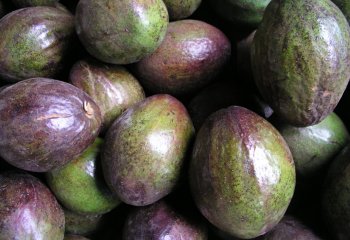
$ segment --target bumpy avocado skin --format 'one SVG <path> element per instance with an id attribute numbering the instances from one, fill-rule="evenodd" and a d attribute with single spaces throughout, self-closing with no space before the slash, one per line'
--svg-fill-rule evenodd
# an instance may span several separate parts
<path id="1" fill-rule="evenodd" d="M 312 126 L 301 128 L 296 127 L 283 123 L 277 124 L 275 125 L 286 141 L 292 153 L 296 168 L 297 173 L 299 177 L 308 178 L 312 177 L 320 172 L 336 155 L 339 152 L 343 149 L 350 139 L 348 131 L 340 118 L 334 113 L 330 113 L 324 120 L 317 124 Z"/>
<path id="2" fill-rule="evenodd" d="M 98 1 L 92 0 L 83 0 L 78 3 L 76 11 L 76 29 L 79 37 L 88 52 L 99 60 L 109 63 L 120 64 L 127 64 L 135 62 L 152 53 L 161 43 L 165 35 L 168 23 L 168 13 L 165 4 L 160 0 L 142 0 L 128 1 L 102 0 Z"/>
<path id="3" fill-rule="evenodd" d="M 55 6 L 56 2 L 57 4 L 59 0 L 12 0 L 13 3 L 18 7 L 24 8 L 25 7 L 43 6 Z"/>
<path id="4" fill-rule="evenodd" d="M 70 84 L 57 80 L 42 78 L 32 78 L 17 83 L 5 88 L 0 93 L 0 153 L 1 157 L 11 164 L 21 169 L 37 172 L 45 172 L 64 165 L 82 153 L 95 139 L 99 134 L 101 123 L 101 116 L 99 108 L 96 104 L 86 93 Z"/>
<path id="5" fill-rule="evenodd" d="M 177 184 L 181 174 L 184 164 L 186 153 L 189 148 L 194 132 L 194 128 L 187 111 L 180 101 L 169 95 L 161 94 L 149 97 L 126 110 L 112 125 L 108 131 L 105 138 L 105 145 L 102 154 L 102 165 L 105 178 L 111 190 L 125 203 L 136 206 L 144 206 L 155 202 L 162 198 L 171 192 Z"/>
<path id="6" fill-rule="evenodd" d="M 211 0 L 211 4 L 217 13 L 222 17 L 237 24 L 247 27 L 256 28 L 262 20 L 265 9 L 271 0 Z"/>
<path id="7" fill-rule="evenodd" d="M 253 238 L 263 234 L 272 229 L 282 218 L 293 196 L 295 185 L 295 168 L 291 153 L 284 139 L 274 127 L 263 118 L 245 108 L 234 106 L 219 111 L 211 115 L 202 126 L 197 135 L 192 154 L 189 175 L 192 195 L 201 213 L 216 227 L 234 237 L 245 239 Z"/>
<path id="8" fill-rule="evenodd" d="M 332 232 L 334 238 L 338 240 L 346 240 L 350 238 L 350 208 L 349 204 L 350 200 L 350 191 L 349 187 L 350 183 L 350 145 L 347 145 L 333 161 L 328 173 L 324 186 L 324 193 L 322 201 L 324 220 L 329 228 Z"/>
<path id="9" fill-rule="evenodd" d="M 102 139 L 96 138 L 93 144 L 86 149 L 80 156 L 61 167 L 53 170 L 46 174 L 48 184 L 55 195 L 60 201 L 63 206 L 75 212 L 83 214 L 103 214 L 108 212 L 117 206 L 120 202 L 109 190 L 103 179 L 102 169 L 100 169 L 99 153 L 103 143 Z"/>
<path id="10" fill-rule="evenodd" d="M 331 1 L 325 0 L 287 0 L 283 1 L 273 0 L 266 10 L 263 21 L 255 35 L 251 51 L 252 57 L 252 65 L 256 84 L 262 95 L 280 117 L 289 124 L 301 127 L 316 124 L 323 120 L 326 116 L 332 112 L 343 94 L 350 78 L 350 29 L 345 17 Z"/>
<path id="11" fill-rule="evenodd" d="M 346 0 L 332 0 L 332 2 L 336 4 L 338 6 L 345 16 L 347 19 L 349 23 L 350 21 L 350 2 Z"/>
<path id="12" fill-rule="evenodd" d="M 68 11 L 52 7 L 30 7 L 16 10 L 3 17 L 0 21 L 0 31 L 3 35 L 0 39 L 0 78 L 8 81 L 15 82 L 34 77 L 53 77 L 59 73 L 64 65 L 64 61 L 67 57 L 75 35 L 74 24 L 74 17 Z"/>
<path id="13" fill-rule="evenodd" d="M 86 92 L 98 105 L 101 111 L 103 121 L 102 126 L 103 130 L 108 129 L 115 119 L 124 111 L 129 107 L 145 98 L 145 94 L 142 87 L 135 77 L 124 67 L 122 66 L 107 64 L 103 64 L 89 60 L 80 60 L 72 68 L 70 74 L 70 80 L 72 84 Z"/>
<path id="14" fill-rule="evenodd" d="M 0 174 L 0 240 L 7 240 L 11 239 L 16 240 L 24 239 L 37 240 L 47 239 L 54 240 L 62 240 L 64 235 L 64 228 L 65 222 L 64 213 L 54 196 L 47 187 L 36 178 L 26 173 L 21 172 L 12 171 Z"/>
<path id="15" fill-rule="evenodd" d="M 167 8 L 169 15 L 170 20 L 178 20 L 186 18 L 192 15 L 192 14 L 199 6 L 202 0 L 163 0 Z"/>
<path id="16" fill-rule="evenodd" d="M 125 222 L 123 234 L 123 240 L 132 240 L 147 239 L 151 240 L 174 239 L 199 240 L 207 240 L 208 238 L 205 226 L 200 222 L 194 221 L 183 216 L 165 202 L 162 200 L 151 205 L 134 209 L 129 214 Z"/>

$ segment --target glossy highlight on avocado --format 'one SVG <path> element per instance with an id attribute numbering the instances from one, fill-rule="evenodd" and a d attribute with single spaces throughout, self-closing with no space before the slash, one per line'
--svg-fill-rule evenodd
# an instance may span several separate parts
<path id="1" fill-rule="evenodd" d="M 190 164 L 189 178 L 192 195 L 201 213 L 216 227 L 234 237 L 246 239 L 254 238 L 271 230 L 282 218 L 293 196 L 295 185 L 295 168 L 291 153 L 284 139 L 274 127 L 264 119 L 253 112 L 242 107 L 233 106 L 218 111 L 210 116 L 203 124 L 196 137 Z"/>
<path id="2" fill-rule="evenodd" d="M 256 33 L 251 50 L 252 67 L 256 84 L 261 94 L 279 117 L 289 124 L 301 127 L 313 125 L 318 123 L 334 110 L 347 86 L 350 76 L 350 28 L 346 19 L 339 9 L 330 0 L 273 0 L 267 8 L 262 22 Z"/>

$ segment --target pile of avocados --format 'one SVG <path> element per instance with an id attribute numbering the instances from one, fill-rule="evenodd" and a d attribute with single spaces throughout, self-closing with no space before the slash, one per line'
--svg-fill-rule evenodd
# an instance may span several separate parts
<path id="1" fill-rule="evenodd" d="M 348 109 L 350 98 L 350 2 L 345 0 L 63 0 L 0 0 L 0 240 L 239 240 L 244 239 L 269 240 L 350 240 L 350 115 Z"/>

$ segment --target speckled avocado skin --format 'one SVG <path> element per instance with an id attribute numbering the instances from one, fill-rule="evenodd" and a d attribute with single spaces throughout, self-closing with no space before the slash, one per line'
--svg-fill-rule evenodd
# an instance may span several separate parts
<path id="1" fill-rule="evenodd" d="M 103 215 L 83 214 L 79 214 L 74 212 L 67 209 L 64 209 L 65 219 L 65 233 L 68 234 L 84 235 L 88 235 L 96 231 L 102 225 Z"/>
<path id="2" fill-rule="evenodd" d="M 341 152 L 333 161 L 328 173 L 326 180 L 325 178 L 324 191 L 322 201 L 324 220 L 331 231 L 335 240 L 346 240 L 350 238 L 350 208 L 349 204 L 350 200 L 350 191 L 349 187 L 350 183 L 350 145 L 347 145 Z"/>
<path id="3" fill-rule="evenodd" d="M 336 4 L 338 6 L 345 16 L 347 19 L 349 23 L 350 21 L 350 2 L 346 0 L 332 0 L 332 2 Z"/>
<path id="4" fill-rule="evenodd" d="M 237 238 L 248 239 L 256 237 L 272 229 L 282 218 L 293 196 L 295 185 L 295 168 L 291 153 L 284 139 L 274 127 L 264 119 L 253 112 L 242 107 L 234 106 L 221 110 L 211 115 L 202 126 L 197 135 L 192 154 L 189 174 L 191 191 L 197 206 L 203 215 L 214 225 L 221 230 Z"/>
<path id="5" fill-rule="evenodd" d="M 192 14 L 199 6 L 202 0 L 163 0 L 167 8 L 169 15 L 170 20 L 175 21 L 173 20 L 178 20 L 186 18 L 192 15 Z"/>
<path id="6" fill-rule="evenodd" d="M 160 94 L 149 97 L 125 111 L 113 124 L 107 133 L 105 140 L 105 144 L 102 156 L 102 164 L 105 178 L 112 191 L 124 202 L 131 205 L 140 206 L 151 204 L 169 194 L 177 183 L 180 176 L 185 156 L 194 134 L 194 128 L 186 109 L 178 100 L 169 95 Z"/>
<path id="7" fill-rule="evenodd" d="M 192 93 L 208 84 L 209 82 L 213 81 L 223 68 L 230 58 L 231 52 L 231 46 L 230 42 L 223 32 L 211 25 L 201 21 L 188 19 L 169 23 L 168 31 L 165 38 L 160 46 L 154 53 L 135 64 L 135 74 L 145 88 L 154 93 L 164 93 L 176 96 L 181 96 Z"/>
<path id="8" fill-rule="evenodd" d="M 48 185 L 62 205 L 71 210 L 77 213 L 86 214 L 103 214 L 108 212 L 117 206 L 120 202 L 109 190 L 103 179 L 103 175 L 99 167 L 100 165 L 99 153 L 103 143 L 102 139 L 96 138 L 93 144 L 88 147 L 81 155 L 75 159 L 73 159 L 62 167 L 52 170 L 46 174 Z"/>
<path id="9" fill-rule="evenodd" d="M 42 78 L 32 78 L 17 83 L 6 88 L 0 92 L 0 153 L 1 157 L 11 164 L 17 167 L 28 171 L 41 172 L 45 172 L 61 166 L 72 160 L 82 153 L 95 139 L 99 133 L 101 124 L 101 116 L 99 108 L 96 104 L 86 93 L 70 84 L 57 80 Z"/>
<path id="10" fill-rule="evenodd" d="M 24 8 L 25 7 L 43 6 L 55 6 L 56 2 L 57 4 L 59 0 L 12 0 L 13 3 L 18 7 Z"/>
<path id="11" fill-rule="evenodd" d="M 53 77 L 60 72 L 62 68 L 75 34 L 74 25 L 74 17 L 67 11 L 58 8 L 50 7 L 30 7 L 16 10 L 3 17 L 0 21 L 0 31 L 3 35 L 0 39 L 0 78 L 7 81 L 16 82 L 25 79 L 36 77 Z"/>
<path id="12" fill-rule="evenodd" d="M 98 105 L 101 111 L 103 122 L 103 130 L 108 129 L 114 120 L 124 111 L 129 107 L 145 98 L 145 94 L 142 87 L 135 77 L 124 67 L 110 64 L 103 64 L 89 60 L 81 60 L 72 67 L 70 74 L 70 80 L 72 84 L 86 92 Z"/>
<path id="13" fill-rule="evenodd" d="M 125 222 L 122 240 L 137 240 L 141 239 L 156 240 L 173 239 L 196 240 L 208 240 L 206 229 L 203 224 L 184 217 L 173 209 L 166 203 L 162 200 L 151 205 L 134 209 L 128 216 Z"/>
<path id="14" fill-rule="evenodd" d="M 265 9 L 271 0 L 211 0 L 211 4 L 215 10 L 218 14 L 220 16 L 237 24 L 247 27 L 256 28 L 262 20 Z"/>
<path id="15" fill-rule="evenodd" d="M 35 240 L 41 240 L 45 239 L 56 240 L 62 240 L 64 235 L 64 227 L 65 223 L 64 212 L 53 195 L 47 187 L 36 178 L 26 173 L 12 171 L 0 174 L 0 240 L 20 240 L 24 239 Z"/>
<path id="16" fill-rule="evenodd" d="M 273 0 L 266 10 L 263 21 L 256 33 L 251 50 L 253 71 L 256 84 L 262 95 L 280 117 L 291 125 L 300 126 L 306 126 L 317 124 L 333 111 L 344 92 L 350 78 L 350 28 L 345 17 L 335 5 L 329 0 Z"/>
<path id="17" fill-rule="evenodd" d="M 168 23 L 168 13 L 165 5 L 162 0 L 135 0 L 131 1 L 125 0 L 101 0 L 97 1 L 93 0 L 82 0 L 77 4 L 76 15 L 76 29 L 79 37 L 88 52 L 99 60 L 109 63 L 120 64 L 127 64 L 135 62 L 152 53 L 161 43 L 165 35 Z"/>

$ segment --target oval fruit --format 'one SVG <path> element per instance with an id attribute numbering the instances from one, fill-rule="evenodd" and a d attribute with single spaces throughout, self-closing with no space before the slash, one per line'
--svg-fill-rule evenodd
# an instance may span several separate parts
<path id="1" fill-rule="evenodd" d="M 64 229 L 65 223 L 64 212 L 48 188 L 36 178 L 26 173 L 14 172 L 0 173 L 0 239 L 24 239 L 39 240 L 43 239 L 58 240 L 62 240 L 64 235 Z"/>
<path id="2" fill-rule="evenodd" d="M 292 198 L 295 186 L 295 168 L 291 153 L 284 139 L 274 127 L 263 118 L 245 108 L 233 106 L 219 111 L 213 114 L 206 120 L 197 134 L 193 150 L 189 173 L 191 191 L 197 206 L 203 215 L 214 225 L 221 230 L 235 237 L 246 239 L 256 237 L 265 233 L 273 228 L 282 218 Z"/>
<path id="3" fill-rule="evenodd" d="M 317 124 L 312 126 L 301 128 L 295 127 L 284 123 L 280 123 L 275 125 L 286 141 L 292 153 L 298 177 L 308 178 L 320 173 L 335 156 L 339 152 L 343 149 L 349 140 L 349 134 L 343 122 L 335 113 L 330 113 L 324 120 Z"/>
<path id="4" fill-rule="evenodd" d="M 74 17 L 67 11 L 52 7 L 30 7 L 16 10 L 3 17 L 0 21 L 0 31 L 3 35 L 0 39 L 0 78 L 8 81 L 15 82 L 25 79 L 36 77 L 54 77 L 60 72 L 68 55 L 75 34 L 74 25 Z"/>
<path id="5" fill-rule="evenodd" d="M 99 229 L 99 227 L 101 227 L 104 215 L 100 215 L 84 214 L 84 215 L 73 212 L 67 209 L 64 209 L 65 219 L 65 233 L 69 234 L 84 235 L 89 235 L 93 233 Z"/>
<path id="6" fill-rule="evenodd" d="M 103 142 L 101 138 L 96 138 L 95 142 L 90 146 L 79 156 L 63 166 L 46 173 L 47 182 L 50 188 L 63 206 L 77 213 L 86 214 L 103 214 L 108 212 L 117 206 L 120 202 L 117 198 L 112 195 L 104 181 L 102 172 L 99 166 L 100 162 L 99 159 L 99 155 Z"/>
<path id="7" fill-rule="evenodd" d="M 9 163 L 19 168 L 30 171 L 41 172 L 45 172 L 65 164 L 79 155 L 91 144 L 98 135 L 101 124 L 101 116 L 99 108 L 94 102 L 86 93 L 70 84 L 57 80 L 42 78 L 34 78 L 19 82 L 6 88 L 0 92 L 0 155 Z"/>
<path id="8" fill-rule="evenodd" d="M 198 240 L 207 240 L 208 238 L 205 227 L 199 223 L 182 216 L 163 201 L 161 201 L 148 206 L 134 209 L 127 217 L 124 227 L 123 236 L 123 240 L 137 240 L 141 239 L 154 240 L 175 239 Z"/>
<path id="9" fill-rule="evenodd" d="M 102 156 L 102 164 L 105 178 L 112 191 L 124 202 L 131 205 L 140 206 L 151 204 L 162 198 L 172 191 L 179 179 L 184 162 L 184 158 L 194 133 L 193 125 L 185 108 L 177 99 L 168 95 L 154 95 L 133 106 L 128 109 L 116 120 L 108 131 L 105 140 L 105 144 Z"/>
<path id="10" fill-rule="evenodd" d="M 163 0 L 167 8 L 169 15 L 170 20 L 177 20 L 186 18 L 192 15 L 192 14 L 199 6 L 201 2 L 201 0 Z"/>
<path id="11" fill-rule="evenodd" d="M 70 79 L 72 84 L 86 92 L 98 105 L 101 111 L 103 121 L 102 125 L 104 130 L 108 129 L 115 119 L 124 111 L 129 107 L 145 98 L 144 92 L 141 86 L 135 77 L 127 71 L 127 69 L 122 66 L 110 65 L 89 61 L 78 61 L 72 68 L 70 74 Z"/>
<path id="12" fill-rule="evenodd" d="M 272 0 L 265 12 L 263 21 L 255 35 L 251 49 L 253 70 L 256 84 L 262 95 L 279 117 L 289 124 L 301 127 L 317 124 L 334 110 L 347 86 L 350 76 L 350 28 L 346 19 L 339 9 L 330 0 L 287 0 L 283 1 Z"/>
<path id="13" fill-rule="evenodd" d="M 60 0 L 12 0 L 13 4 L 14 4 L 18 7 L 22 8 L 26 7 L 43 6 L 55 6 L 58 2 Z"/>
<path id="14" fill-rule="evenodd" d="M 196 20 L 180 20 L 182 21 L 171 22 L 164 40 L 160 46 L 154 53 L 138 62 L 135 67 L 135 74 L 144 87 L 154 93 L 165 93 L 177 96 L 194 92 L 210 82 L 223 68 L 230 58 L 231 50 L 231 46 L 227 37 L 217 28 L 204 22 Z"/>
<path id="15" fill-rule="evenodd" d="M 322 198 L 323 213 L 325 222 L 331 231 L 333 235 L 334 239 L 341 240 L 345 240 L 350 239 L 350 207 L 348 203 L 350 202 L 350 192 L 349 188 L 350 180 L 350 145 L 347 145 L 337 156 L 332 163 L 326 178 L 323 190 L 324 188 L 323 200 Z"/>
<path id="16" fill-rule="evenodd" d="M 77 6 L 76 13 L 76 29 L 79 37 L 82 43 L 90 54 L 96 58 L 107 63 L 122 64 L 127 64 L 135 62 L 152 53 L 161 43 L 165 35 L 168 23 L 168 15 L 166 7 L 162 0 L 141 0 L 127 1 L 105 0 L 101 1 L 89 0 L 80 0 Z"/>

